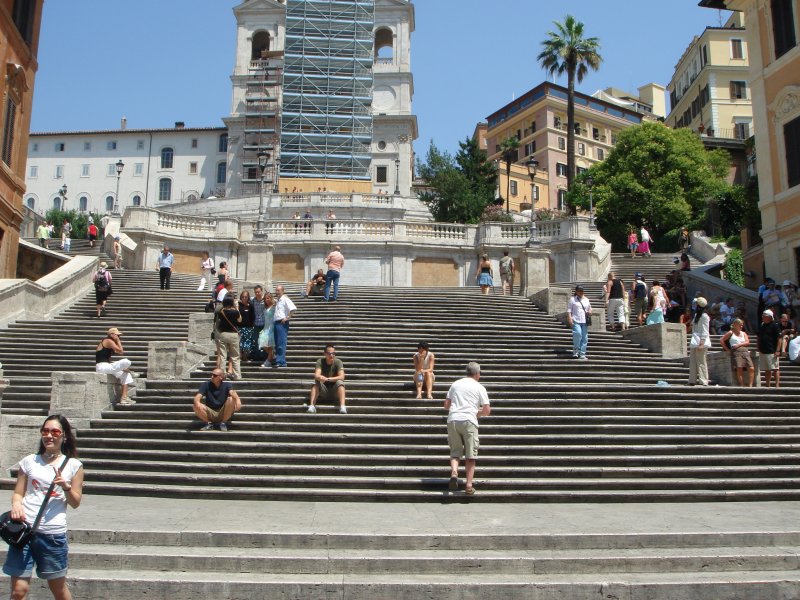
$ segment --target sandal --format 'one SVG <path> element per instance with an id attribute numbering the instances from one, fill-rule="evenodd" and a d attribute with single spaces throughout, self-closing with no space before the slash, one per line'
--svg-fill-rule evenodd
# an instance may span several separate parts
<path id="1" fill-rule="evenodd" d="M 465 489 L 465 493 L 467 496 L 471 496 L 475 494 L 475 490 L 474 487 L 469 487 Z"/>
<path id="2" fill-rule="evenodd" d="M 451 476 L 449 480 L 449 485 L 448 483 L 449 490 L 454 491 L 458 490 L 458 477 L 456 476 Z"/>

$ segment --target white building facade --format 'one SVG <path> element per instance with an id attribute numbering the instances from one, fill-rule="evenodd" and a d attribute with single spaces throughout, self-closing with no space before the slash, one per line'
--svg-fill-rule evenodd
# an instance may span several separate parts
<path id="1" fill-rule="evenodd" d="M 179 124 L 173 129 L 122 129 L 109 131 L 93 131 L 32 133 L 29 142 L 25 202 L 28 207 L 42 215 L 52 208 L 99 213 L 124 212 L 128 206 L 144 206 L 155 207 L 178 201 L 190 202 L 214 195 L 223 195 L 227 178 L 227 131 L 224 127 L 210 128 L 186 128 Z M 119 197 L 117 197 L 117 164 L 121 161 L 124 166 L 119 176 Z M 61 191 L 66 184 L 66 201 Z"/>

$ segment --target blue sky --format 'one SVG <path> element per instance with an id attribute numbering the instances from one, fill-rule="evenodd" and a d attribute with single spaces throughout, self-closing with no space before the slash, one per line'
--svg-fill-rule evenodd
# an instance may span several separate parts
<path id="1" fill-rule="evenodd" d="M 412 65 L 415 81 L 414 112 L 418 115 L 420 136 L 414 149 L 423 156 L 431 139 L 441 148 L 453 150 L 486 116 L 546 78 L 535 58 L 552 23 L 570 13 L 586 24 L 586 35 L 599 37 L 604 61 L 597 73 L 591 73 L 577 89 L 588 93 L 610 86 L 635 91 L 640 85 L 653 81 L 666 85 L 686 45 L 708 25 L 720 25 L 718 11 L 699 8 L 695 0 L 416 0 L 416 30 L 412 39 Z M 237 0 L 49 0 L 45 2 L 32 121 L 32 132 L 116 128 L 124 115 L 130 128 L 170 127 L 178 120 L 189 126 L 219 126 L 230 110 L 230 78 L 234 61 L 235 23 L 232 10 Z"/>

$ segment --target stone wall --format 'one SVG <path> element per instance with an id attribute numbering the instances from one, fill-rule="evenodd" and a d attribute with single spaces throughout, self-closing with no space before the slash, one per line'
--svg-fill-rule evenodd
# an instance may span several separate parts
<path id="1" fill-rule="evenodd" d="M 273 257 L 272 274 L 275 281 L 300 282 L 304 282 L 307 280 L 305 268 L 305 261 L 303 257 L 298 254 L 275 254 Z M 324 269 L 324 263 L 319 267 Z"/>
<path id="2" fill-rule="evenodd" d="M 460 283 L 459 278 L 459 268 L 453 259 L 433 257 L 418 257 L 412 261 L 412 287 L 458 287 Z"/>
<path id="3" fill-rule="evenodd" d="M 46 249 L 38 245 L 30 243 L 23 239 L 20 239 L 17 260 L 17 278 L 35 281 L 61 267 L 69 261 L 70 257 L 61 253 Z"/>

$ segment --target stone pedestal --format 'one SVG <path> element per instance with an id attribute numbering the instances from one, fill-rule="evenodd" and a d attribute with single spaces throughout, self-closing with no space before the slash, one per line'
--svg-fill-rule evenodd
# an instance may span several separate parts
<path id="1" fill-rule="evenodd" d="M 119 381 L 111 375 L 93 373 L 54 371 L 51 376 L 52 382 L 50 414 L 58 413 L 66 416 L 77 430 L 88 428 L 91 420 L 100 418 L 103 411 L 108 410 L 115 404 L 119 396 Z M 135 394 L 135 387 L 130 387 L 128 395 L 132 399 Z"/>
<path id="2" fill-rule="evenodd" d="M 16 466 L 19 461 L 28 454 L 36 452 L 40 438 L 39 430 L 45 419 L 40 416 L 7 415 L 3 413 L 0 417 L 0 475 L 8 478 L 10 469 Z"/>
<path id="3" fill-rule="evenodd" d="M 531 296 L 531 301 L 538 307 L 549 315 L 556 315 L 561 313 L 565 313 L 568 303 L 572 293 L 569 289 L 563 288 L 547 288 L 536 293 Z"/>
<path id="4" fill-rule="evenodd" d="M 730 354 L 723 351 L 707 352 L 707 362 L 709 379 L 722 386 L 730 386 L 737 387 L 739 386 L 733 366 L 732 366 Z M 758 367 L 758 355 L 757 351 L 751 350 L 751 357 L 754 367 L 754 387 L 761 387 L 761 379 Z M 743 377 L 746 383 L 748 375 L 744 372 Z"/>
<path id="5" fill-rule="evenodd" d="M 550 251 L 539 247 L 532 247 L 522 249 L 520 263 L 518 270 L 521 275 L 520 288 L 520 294 L 524 296 L 529 297 L 549 287 L 550 283 L 549 269 Z"/>
<path id="6" fill-rule="evenodd" d="M 216 347 L 215 343 L 211 338 L 214 315 L 211 313 L 189 313 L 188 340 L 187 341 L 200 347 L 208 354 L 215 352 Z"/>
<path id="7" fill-rule="evenodd" d="M 247 280 L 249 282 L 256 282 L 265 286 L 265 289 L 270 289 L 272 282 L 273 250 L 273 246 L 265 242 L 254 241 L 254 242 L 244 244 L 240 247 L 239 254 L 239 268 L 237 274 L 238 278 Z"/>
<path id="8" fill-rule="evenodd" d="M 205 347 L 189 342 L 148 342 L 148 379 L 155 379 L 172 380 L 188 378 L 193 370 L 203 363 L 209 354 Z"/>
<path id="9" fill-rule="evenodd" d="M 687 356 L 686 331 L 682 324 L 672 323 L 660 323 L 629 329 L 622 332 L 623 336 L 635 343 L 646 348 L 651 351 L 660 354 L 665 359 L 679 359 Z"/>

